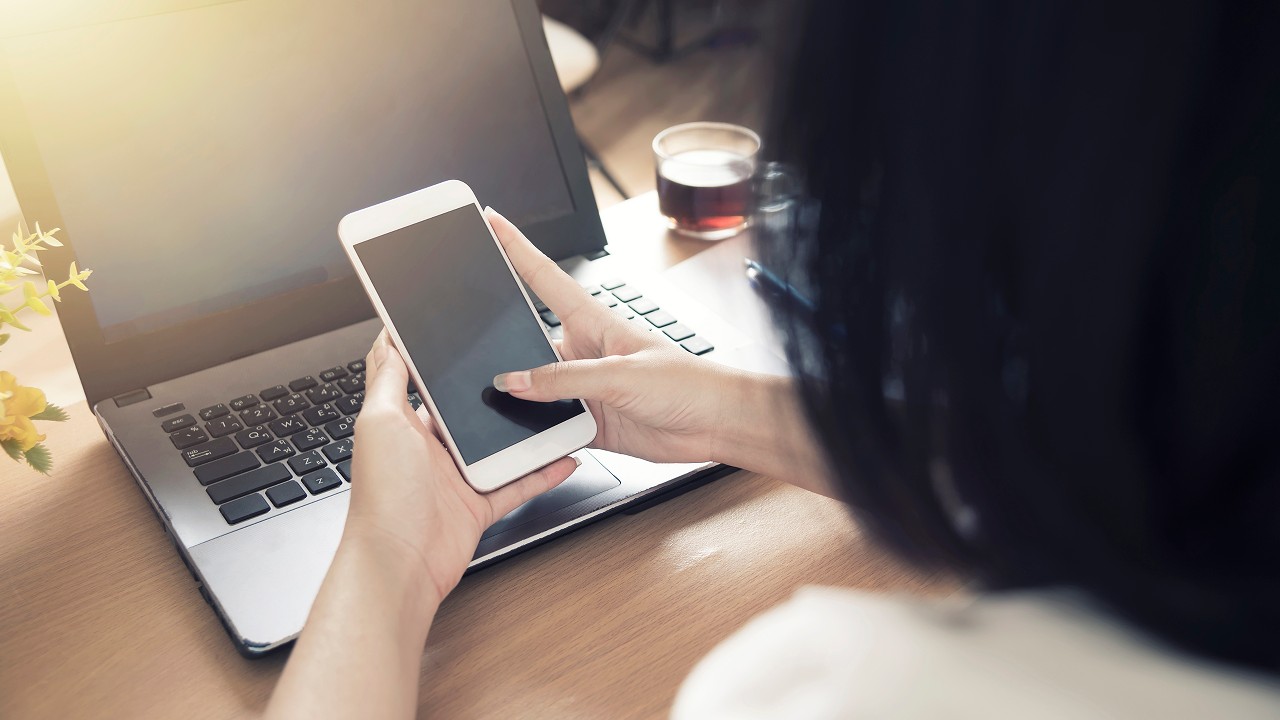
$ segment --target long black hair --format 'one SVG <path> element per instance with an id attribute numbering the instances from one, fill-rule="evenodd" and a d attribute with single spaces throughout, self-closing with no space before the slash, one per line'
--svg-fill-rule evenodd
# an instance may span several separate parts
<path id="1" fill-rule="evenodd" d="M 902 0 L 820 0 L 809 5 L 766 139 L 772 156 L 796 167 L 806 189 L 790 231 L 762 234 L 762 253 L 814 296 L 815 313 L 793 304 L 777 309 L 813 424 L 841 478 L 842 491 L 877 537 L 915 563 L 959 571 L 993 588 L 1073 586 L 1170 642 L 1218 658 L 1280 671 L 1280 376 L 1280 3 L 1173 2 L 1156 4 L 1010 1 L 955 3 Z"/>

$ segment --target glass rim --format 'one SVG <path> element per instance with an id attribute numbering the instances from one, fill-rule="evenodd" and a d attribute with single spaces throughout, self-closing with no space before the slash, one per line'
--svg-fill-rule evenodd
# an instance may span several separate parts
<path id="1" fill-rule="evenodd" d="M 669 160 L 673 157 L 659 148 L 661 142 L 669 136 L 681 132 L 692 130 L 717 130 L 740 134 L 753 142 L 755 146 L 749 155 L 758 154 L 762 146 L 762 140 L 756 132 L 746 127 L 732 123 L 705 121 L 696 121 L 671 126 L 659 132 L 652 141 L 652 149 L 655 155 L 664 160 Z"/>

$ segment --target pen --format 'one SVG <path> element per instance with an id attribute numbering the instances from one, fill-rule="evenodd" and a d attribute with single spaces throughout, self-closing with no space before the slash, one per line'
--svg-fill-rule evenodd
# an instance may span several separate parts
<path id="1" fill-rule="evenodd" d="M 744 258 L 745 271 L 749 282 L 759 293 L 772 300 L 780 300 L 787 303 L 809 315 L 815 313 L 815 307 L 812 301 L 791 285 L 753 259 Z"/>

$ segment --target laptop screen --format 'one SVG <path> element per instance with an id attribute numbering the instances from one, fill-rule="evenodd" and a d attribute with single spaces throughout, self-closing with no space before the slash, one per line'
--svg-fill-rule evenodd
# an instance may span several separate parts
<path id="1" fill-rule="evenodd" d="M 400 0 L 240 0 L 205 4 L 186 2 L 178 10 L 67 27 L 4 39 L 3 53 L 63 223 L 73 234 L 78 264 L 95 269 L 90 299 L 105 343 L 114 343 L 351 275 L 336 238 L 336 223 L 346 213 L 450 178 L 471 184 L 483 204 L 491 204 L 518 223 L 532 223 L 574 213 L 573 201 L 510 2 L 463 0 L 404 2 Z"/>

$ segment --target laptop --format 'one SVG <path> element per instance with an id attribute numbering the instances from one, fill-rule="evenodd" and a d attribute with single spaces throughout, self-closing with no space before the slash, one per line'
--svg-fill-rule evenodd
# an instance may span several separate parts
<path id="1" fill-rule="evenodd" d="M 85 6 L 83 18 L 33 9 L 0 32 L 0 145 L 26 219 L 61 228 L 65 247 L 48 253 L 48 266 L 93 268 L 90 293 L 65 293 L 59 313 L 85 392 L 104 433 L 148 500 L 208 602 L 242 654 L 258 657 L 296 638 L 336 549 L 347 512 L 353 427 L 363 399 L 363 358 L 381 327 L 336 241 L 336 222 L 347 213 L 453 177 L 465 180 L 605 305 L 687 350 L 721 362 L 750 366 L 773 352 L 659 275 L 638 281 L 608 249 L 580 146 L 548 50 L 535 0 L 485 1 L 150 0 Z M 637 509 L 727 470 L 711 464 L 660 465 L 605 452 L 581 451 L 582 467 L 563 485 L 519 508 L 485 532 L 470 567 L 479 568 L 616 512 Z M 558 318 L 545 311 L 543 319 L 557 333 Z"/>

